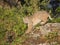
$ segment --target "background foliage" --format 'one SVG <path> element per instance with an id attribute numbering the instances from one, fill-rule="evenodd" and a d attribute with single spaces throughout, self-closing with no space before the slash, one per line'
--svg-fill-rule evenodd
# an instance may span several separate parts
<path id="1" fill-rule="evenodd" d="M 31 15 L 36 11 L 42 10 L 46 10 L 49 11 L 50 14 L 53 15 L 51 11 L 52 10 L 48 8 L 47 5 L 48 3 L 49 5 L 49 0 L 43 0 L 41 3 L 41 0 L 25 0 L 21 2 L 20 1 L 19 7 L 15 7 L 13 6 L 12 8 L 6 7 L 8 6 L 4 7 L 0 5 L 0 43 L 1 41 L 0 45 L 5 45 L 5 44 L 8 45 L 10 45 L 6 42 L 5 38 L 6 34 L 6 32 L 10 31 L 14 31 L 16 35 L 14 36 L 18 36 L 17 37 L 22 35 L 25 31 L 27 29 L 27 25 L 23 23 L 23 20 L 22 19 L 24 16 Z M 51 21 L 49 22 L 60 22 L 60 17 L 56 17 L 58 18 L 55 18 Z M 56 10 L 57 14 L 56 14 L 57 16 L 60 12 L 60 8 L 59 6 Z M 19 38 L 14 39 L 16 40 L 17 39 L 19 43 L 21 40 L 18 40 Z M 12 45 L 14 45 L 14 41 L 12 41 Z M 24 3 L 22 5 L 21 3 L 23 2 Z M 8 37 L 8 36 L 7 35 L 7 37 Z M 4 40 L 4 41 L 3 42 L 3 40 Z M 8 44 L 6 44 L 6 43 L 7 43 Z"/>

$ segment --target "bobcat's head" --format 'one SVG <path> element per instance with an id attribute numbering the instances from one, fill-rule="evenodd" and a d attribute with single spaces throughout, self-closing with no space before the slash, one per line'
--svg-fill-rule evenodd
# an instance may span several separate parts
<path id="1" fill-rule="evenodd" d="M 23 20 L 24 23 L 28 23 L 29 21 L 28 17 L 24 17 Z"/>

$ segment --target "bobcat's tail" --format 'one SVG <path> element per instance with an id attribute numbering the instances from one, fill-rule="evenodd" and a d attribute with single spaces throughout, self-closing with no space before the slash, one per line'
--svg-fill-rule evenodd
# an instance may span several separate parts
<path id="1" fill-rule="evenodd" d="M 53 17 L 52 19 L 50 15 L 49 14 L 49 19 L 52 20 L 53 20 Z"/>

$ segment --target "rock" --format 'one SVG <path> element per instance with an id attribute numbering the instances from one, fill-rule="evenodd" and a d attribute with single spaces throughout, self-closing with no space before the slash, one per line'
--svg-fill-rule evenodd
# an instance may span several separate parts
<path id="1" fill-rule="evenodd" d="M 39 26 L 40 29 L 35 29 L 30 32 L 32 33 L 27 34 L 26 37 L 28 35 L 28 38 L 24 41 L 23 45 L 26 45 L 24 44 L 29 45 L 50 45 L 48 42 L 48 41 L 45 36 L 46 35 L 50 34 L 48 33 L 50 32 L 57 31 L 57 32 L 60 37 L 60 23 L 48 23 L 42 26 Z M 53 42 L 50 43 L 55 44 L 56 42 L 51 41 Z M 57 38 L 59 42 L 60 38 Z M 59 45 L 60 45 L 60 44 L 59 43 Z"/>
<path id="2" fill-rule="evenodd" d="M 41 43 L 37 45 L 51 45 L 48 43 L 42 43 L 44 44 Z"/>
<path id="3" fill-rule="evenodd" d="M 46 35 L 50 32 L 56 30 L 58 30 L 60 35 L 60 30 L 59 32 L 60 28 L 60 23 L 47 23 L 46 25 L 42 26 L 40 26 L 41 34 Z"/>

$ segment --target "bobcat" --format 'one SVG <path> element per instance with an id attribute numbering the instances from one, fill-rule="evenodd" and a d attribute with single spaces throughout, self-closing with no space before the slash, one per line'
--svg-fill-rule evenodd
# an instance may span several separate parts
<path id="1" fill-rule="evenodd" d="M 41 10 L 43 11 L 38 11 L 33 14 L 34 15 L 24 17 L 23 20 L 24 23 L 28 24 L 28 28 L 26 32 L 27 33 L 29 33 L 33 28 L 33 27 L 39 23 L 42 25 L 46 23 L 48 21 L 48 17 L 51 21 L 52 19 L 49 13 L 45 11 Z"/>

